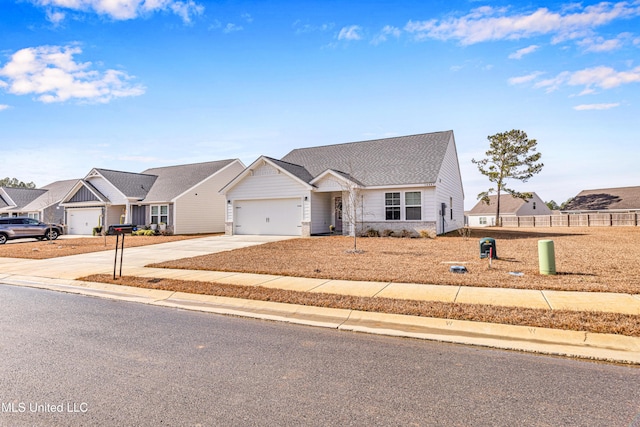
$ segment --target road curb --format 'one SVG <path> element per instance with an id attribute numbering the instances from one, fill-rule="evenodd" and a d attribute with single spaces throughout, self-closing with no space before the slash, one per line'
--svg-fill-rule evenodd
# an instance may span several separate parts
<path id="1" fill-rule="evenodd" d="M 328 308 L 185 293 L 91 282 L 11 275 L 1 278 L 3 282 L 11 285 L 37 288 L 181 309 L 323 327 L 349 331 L 430 340 L 453 343 L 606 361 L 630 364 L 640 364 L 640 338 L 617 335 L 468 321 Z"/>

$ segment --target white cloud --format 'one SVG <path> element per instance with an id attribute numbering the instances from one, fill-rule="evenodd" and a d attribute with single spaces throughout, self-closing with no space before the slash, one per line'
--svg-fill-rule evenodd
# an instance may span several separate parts
<path id="1" fill-rule="evenodd" d="M 508 79 L 508 84 L 511 85 L 516 85 L 528 83 L 534 80 L 538 77 L 544 73 L 537 71 L 524 76 L 514 77 Z"/>
<path id="2" fill-rule="evenodd" d="M 324 32 L 332 30 L 336 25 L 333 23 L 325 23 L 320 25 L 304 24 L 299 20 L 296 20 L 292 26 L 295 30 L 295 34 L 302 34 L 318 32 Z"/>
<path id="3" fill-rule="evenodd" d="M 66 18 L 66 14 L 64 12 L 48 10 L 47 13 L 47 20 L 52 23 L 56 26 L 60 25 L 64 20 Z"/>
<path id="4" fill-rule="evenodd" d="M 223 30 L 223 32 L 228 34 L 234 32 L 242 31 L 243 29 L 243 27 L 232 23 L 228 23 Z"/>
<path id="5" fill-rule="evenodd" d="M 146 14 L 163 11 L 170 11 L 177 15 L 186 23 L 191 22 L 192 17 L 203 13 L 205 7 L 192 0 L 187 0 L 183 1 L 179 0 L 30 0 L 36 5 L 49 8 L 47 12 L 49 17 L 54 16 L 58 19 L 57 24 L 65 17 L 61 15 L 55 15 L 61 10 L 69 10 L 81 12 L 92 12 L 100 15 L 104 15 L 116 20 L 125 20 L 134 19 Z"/>
<path id="6" fill-rule="evenodd" d="M 513 53 L 509 55 L 509 59 L 520 59 L 524 56 L 528 54 L 532 53 L 539 49 L 539 45 L 530 45 L 530 46 L 520 49 Z"/>
<path id="7" fill-rule="evenodd" d="M 606 52 L 615 50 L 619 49 L 628 41 L 632 38 L 632 33 L 621 33 L 615 38 L 606 40 L 602 37 L 588 37 L 576 43 L 583 48 L 587 52 Z"/>
<path id="8" fill-rule="evenodd" d="M 605 110 L 617 107 L 621 104 L 617 103 L 609 103 L 607 104 L 586 104 L 578 105 L 574 107 L 573 108 L 578 111 L 593 110 Z"/>
<path id="9" fill-rule="evenodd" d="M 389 36 L 391 36 L 398 39 L 401 35 L 401 31 L 399 28 L 388 25 L 386 25 L 376 37 L 372 40 L 372 44 L 376 45 L 381 43 L 387 41 Z"/>
<path id="10" fill-rule="evenodd" d="M 508 10 L 503 8 L 499 9 L 487 6 L 475 9 L 465 16 L 443 20 L 410 21 L 405 25 L 405 30 L 415 35 L 416 39 L 420 40 L 429 38 L 441 40 L 458 40 L 464 45 L 468 45 L 488 41 L 509 39 L 514 40 L 549 34 L 555 34 L 554 42 L 575 38 L 594 28 L 610 23 L 616 20 L 640 15 L 640 4 L 636 1 L 632 3 L 626 2 L 611 3 L 605 2 L 582 8 L 577 3 L 568 9 L 564 9 L 559 12 L 553 12 L 546 8 L 540 8 L 533 12 L 508 15 Z"/>
<path id="11" fill-rule="evenodd" d="M 338 35 L 338 40 L 360 40 L 362 37 L 359 32 L 361 31 L 361 27 L 357 25 L 353 25 L 348 27 L 343 27 L 340 31 Z"/>
<path id="12" fill-rule="evenodd" d="M 536 88 L 544 88 L 548 92 L 555 91 L 564 85 L 571 86 L 583 86 L 584 88 L 580 95 L 592 94 L 596 92 L 596 88 L 606 90 L 627 84 L 640 82 L 640 66 L 626 71 L 617 71 L 610 67 L 600 66 L 573 72 L 565 71 L 552 78 L 538 82 L 533 86 Z"/>
<path id="13" fill-rule="evenodd" d="M 5 104 L 0 104 L 0 111 L 2 111 L 10 108 L 10 106 Z"/>
<path id="14" fill-rule="evenodd" d="M 4 78 L 2 87 L 9 93 L 20 95 L 35 94 L 38 100 L 45 103 L 62 102 L 73 99 L 86 102 L 106 103 L 115 98 L 142 95 L 146 89 L 142 86 L 128 83 L 133 78 L 124 72 L 110 69 L 103 72 L 92 70 L 90 62 L 80 63 L 75 62 L 73 56 L 83 52 L 78 46 L 42 46 L 31 48 L 26 48 L 18 51 L 12 55 L 10 60 L 0 70 L 0 78 Z"/>

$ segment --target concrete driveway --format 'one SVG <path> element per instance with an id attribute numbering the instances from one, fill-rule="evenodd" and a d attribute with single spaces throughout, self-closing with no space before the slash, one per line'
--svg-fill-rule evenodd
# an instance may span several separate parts
<path id="1" fill-rule="evenodd" d="M 296 238 L 292 236 L 272 236 L 236 235 L 232 236 L 220 235 L 130 248 L 125 248 L 123 256 L 123 274 L 134 274 L 147 264 L 197 256 L 252 246 L 265 243 Z M 91 274 L 109 273 L 114 271 L 115 251 L 111 250 L 40 260 L 32 260 L 9 258 L 0 258 L 1 273 L 26 275 L 40 277 L 74 279 Z M 118 273 L 120 268 L 120 253 L 119 251 L 117 265 Z"/>

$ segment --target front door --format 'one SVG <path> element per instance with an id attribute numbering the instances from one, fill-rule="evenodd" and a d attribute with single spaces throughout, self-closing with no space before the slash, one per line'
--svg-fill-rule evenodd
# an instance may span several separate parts
<path id="1" fill-rule="evenodd" d="M 342 196 L 337 196 L 339 197 L 335 197 L 334 204 L 335 208 L 334 213 L 335 219 L 334 217 L 335 223 L 335 231 L 338 233 L 342 233 Z"/>

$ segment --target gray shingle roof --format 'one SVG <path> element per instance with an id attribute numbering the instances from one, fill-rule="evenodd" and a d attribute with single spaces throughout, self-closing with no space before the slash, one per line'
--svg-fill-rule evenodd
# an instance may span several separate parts
<path id="1" fill-rule="evenodd" d="M 587 190 L 581 191 L 562 211 L 588 211 L 611 210 L 635 210 L 640 209 L 640 186 L 634 187 L 627 187 Z"/>
<path id="2" fill-rule="evenodd" d="M 79 180 L 78 179 L 57 181 L 40 188 L 47 191 L 45 192 L 25 206 L 24 209 L 27 212 L 37 211 L 44 208 L 61 201 L 64 196 L 68 193 Z"/>
<path id="3" fill-rule="evenodd" d="M 4 187 L 3 189 L 13 202 L 16 206 L 12 209 L 21 209 L 35 199 L 41 195 L 46 192 L 46 190 L 38 189 L 16 188 L 10 187 Z M 6 203 L 10 203 L 7 199 Z"/>
<path id="4" fill-rule="evenodd" d="M 306 168 L 297 164 L 294 164 L 284 161 L 264 156 L 269 160 L 280 167 L 284 169 L 293 175 L 299 178 L 303 181 L 307 183 L 311 181 L 315 177 L 309 173 Z"/>
<path id="5" fill-rule="evenodd" d="M 8 206 L 8 203 L 3 199 L 1 195 L 0 196 L 0 209 L 5 208 Z"/>
<path id="6" fill-rule="evenodd" d="M 150 202 L 166 202 L 170 201 L 190 188 L 206 179 L 234 161 L 233 159 L 183 165 L 147 169 L 141 173 L 158 177 L 144 200 Z"/>
<path id="7" fill-rule="evenodd" d="M 314 178 L 328 169 L 344 173 L 367 186 L 376 186 L 435 183 L 450 140 L 454 136 L 452 131 L 438 132 L 366 141 L 307 148 L 295 149 L 281 159 L 285 162 L 302 167 Z"/>
<path id="8" fill-rule="evenodd" d="M 127 197 L 130 198 L 144 199 L 152 187 L 157 177 L 158 176 L 143 174 L 126 172 L 103 169 L 95 169 L 121 192 Z"/>

